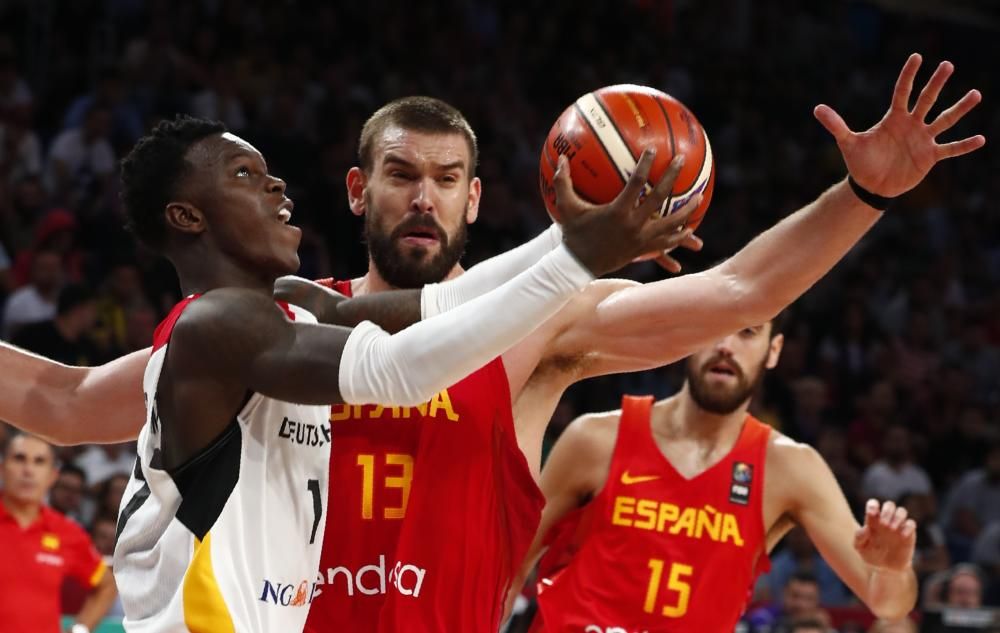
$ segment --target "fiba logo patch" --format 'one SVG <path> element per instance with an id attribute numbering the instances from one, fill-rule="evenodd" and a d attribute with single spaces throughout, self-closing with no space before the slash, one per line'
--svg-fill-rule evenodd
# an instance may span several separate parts
<path id="1" fill-rule="evenodd" d="M 743 462 L 736 462 L 733 466 L 729 500 L 733 503 L 741 505 L 748 505 L 753 474 L 753 466 Z"/>

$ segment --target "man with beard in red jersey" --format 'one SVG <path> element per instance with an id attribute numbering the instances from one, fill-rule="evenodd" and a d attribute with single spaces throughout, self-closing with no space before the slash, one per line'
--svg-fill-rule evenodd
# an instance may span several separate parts
<path id="1" fill-rule="evenodd" d="M 941 64 L 911 111 L 907 104 L 920 58 L 915 55 L 904 65 L 887 116 L 865 133 L 854 134 L 829 107 L 819 106 L 815 114 L 841 147 L 850 176 L 754 240 L 727 261 L 703 273 L 641 285 L 623 280 L 599 280 L 519 345 L 421 407 L 337 406 L 331 412 L 333 443 L 330 508 L 320 573 L 325 584 L 312 606 L 309 626 L 316 631 L 496 631 L 502 615 L 504 598 L 535 533 L 544 501 L 537 487 L 542 437 L 554 409 L 566 387 L 587 377 L 657 367 L 682 358 L 730 332 L 767 321 L 824 275 L 879 219 L 884 202 L 915 187 L 938 161 L 973 151 L 985 143 L 981 136 L 941 145 L 934 139 L 959 121 L 982 97 L 974 90 L 928 124 L 925 120 L 953 66 Z M 352 211 L 367 216 L 368 232 L 385 235 L 403 269 L 436 268 L 436 277 L 387 278 L 388 265 L 373 252 L 367 276 L 330 285 L 359 296 L 407 283 L 428 283 L 462 274 L 458 263 L 439 257 L 476 216 L 482 184 L 474 177 L 475 139 L 462 116 L 438 100 L 407 99 L 386 106 L 367 122 L 360 149 L 360 166 L 349 171 L 347 182 Z M 548 232 L 477 275 L 461 275 L 467 293 L 483 292 L 557 242 Z M 128 436 L 129 429 L 111 424 L 85 428 L 59 405 L 40 434 L 91 441 Z M 113 390 L 108 380 L 139 382 L 120 365 L 64 380 L 67 403 L 93 402 L 93 392 Z M 556 182 L 568 206 L 574 196 L 565 165 Z M 38 373 L 59 388 L 62 372 Z"/>
<path id="2" fill-rule="evenodd" d="M 674 631 L 732 631 L 742 613 L 757 575 L 769 569 L 768 553 L 795 524 L 801 525 L 843 580 L 877 616 L 894 620 L 905 616 L 915 605 L 917 589 L 912 565 L 916 527 L 903 508 L 869 499 L 863 527 L 858 525 L 830 469 L 815 450 L 770 429 L 748 413 L 750 400 L 766 371 L 777 364 L 783 341 L 780 315 L 772 321 L 732 333 L 686 359 L 686 382 L 679 393 L 655 404 L 652 397 L 624 396 L 621 410 L 583 416 L 568 426 L 552 450 L 540 479 L 546 502 L 538 532 L 516 588 L 544 551 L 539 568 L 539 609 L 532 632 L 664 633 Z"/>

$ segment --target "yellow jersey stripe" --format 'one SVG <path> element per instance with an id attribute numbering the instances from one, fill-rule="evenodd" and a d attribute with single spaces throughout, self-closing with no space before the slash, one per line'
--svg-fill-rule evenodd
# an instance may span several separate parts
<path id="1" fill-rule="evenodd" d="M 195 539 L 194 555 L 185 575 L 183 583 L 183 599 L 184 621 L 191 633 L 235 633 L 235 628 L 214 574 L 211 559 L 211 533 L 207 532 L 203 541 Z"/>
<path id="2" fill-rule="evenodd" d="M 100 583 L 104 576 L 107 570 L 107 566 L 102 560 L 98 565 L 90 577 L 89 580 L 90 587 L 96 587 Z"/>

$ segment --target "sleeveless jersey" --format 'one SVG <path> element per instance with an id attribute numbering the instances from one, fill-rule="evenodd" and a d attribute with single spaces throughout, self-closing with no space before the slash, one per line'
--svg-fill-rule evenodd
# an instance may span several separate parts
<path id="1" fill-rule="evenodd" d="M 124 623 L 128 631 L 193 633 L 301 631 L 316 589 L 328 479 L 330 440 L 328 407 L 296 405 L 253 394 L 218 439 L 180 467 L 164 470 L 161 459 L 162 423 L 157 416 L 157 388 L 174 324 L 196 295 L 179 303 L 155 332 L 153 351 L 144 375 L 143 387 L 147 405 L 147 420 L 138 438 L 138 457 L 122 501 L 113 566 L 126 617 Z M 306 311 L 280 303 L 291 319 L 315 323 L 315 318 Z"/>
<path id="2" fill-rule="evenodd" d="M 332 433 L 330 509 L 321 566 L 324 583 L 312 606 L 307 629 L 310 633 L 461 631 L 465 633 L 495 633 L 499 626 L 506 591 L 532 540 L 544 501 L 515 438 L 508 381 L 499 357 L 419 407 L 333 406 L 330 417 Z M 327 283 L 336 290 L 350 296 L 350 282 Z"/>
<path id="3" fill-rule="evenodd" d="M 769 427 L 748 415 L 735 446 L 721 461 L 689 480 L 682 477 L 662 454 L 651 433 L 650 414 L 653 398 L 624 397 L 616 444 L 605 485 L 583 513 L 567 515 L 568 522 L 557 526 L 552 549 L 546 554 L 539 588 L 539 614 L 533 631 L 588 633 L 657 633 L 732 631 L 745 607 L 756 576 L 768 568 L 762 502 Z M 569 563 L 557 571 L 565 556 L 575 550 Z"/>

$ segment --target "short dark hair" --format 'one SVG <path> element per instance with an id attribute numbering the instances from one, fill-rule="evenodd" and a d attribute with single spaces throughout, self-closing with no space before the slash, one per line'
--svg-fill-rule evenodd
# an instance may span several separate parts
<path id="1" fill-rule="evenodd" d="M 227 132 L 226 126 L 221 122 L 180 115 L 172 120 L 165 120 L 156 125 L 150 133 L 140 139 L 121 163 L 121 197 L 128 219 L 127 228 L 141 241 L 155 250 L 161 250 L 166 242 L 167 230 L 164 213 L 167 204 L 172 201 L 183 178 L 190 174 L 194 167 L 186 160 L 186 155 L 191 146 L 206 137 Z"/>
<path id="2" fill-rule="evenodd" d="M 449 104 L 436 98 L 421 96 L 412 96 L 394 100 L 380 108 L 367 120 L 362 129 L 358 149 L 358 158 L 361 168 L 369 173 L 374 165 L 374 144 L 383 131 L 390 126 L 394 125 L 407 130 L 440 134 L 459 134 L 464 136 L 468 145 L 470 156 L 469 175 L 474 177 L 478 160 L 478 146 L 476 136 L 470 125 L 460 111 Z"/>
<path id="3" fill-rule="evenodd" d="M 50 442 L 36 435 L 20 431 L 16 431 L 7 438 L 6 442 L 3 446 L 1 455 L 4 461 L 8 457 L 12 446 L 15 440 L 22 437 L 31 439 L 35 439 L 45 444 L 49 448 L 53 461 L 54 467 L 60 467 L 60 460 L 55 448 Z"/>
<path id="4" fill-rule="evenodd" d="M 95 300 L 95 295 L 93 291 L 83 284 L 70 283 L 63 287 L 59 292 L 57 304 L 57 315 L 62 316 L 68 313 L 78 306 Z"/>
<path id="5" fill-rule="evenodd" d="M 783 334 L 789 322 L 789 308 L 786 307 L 782 310 L 770 320 L 771 325 L 770 336 L 773 337 L 779 334 Z"/>

